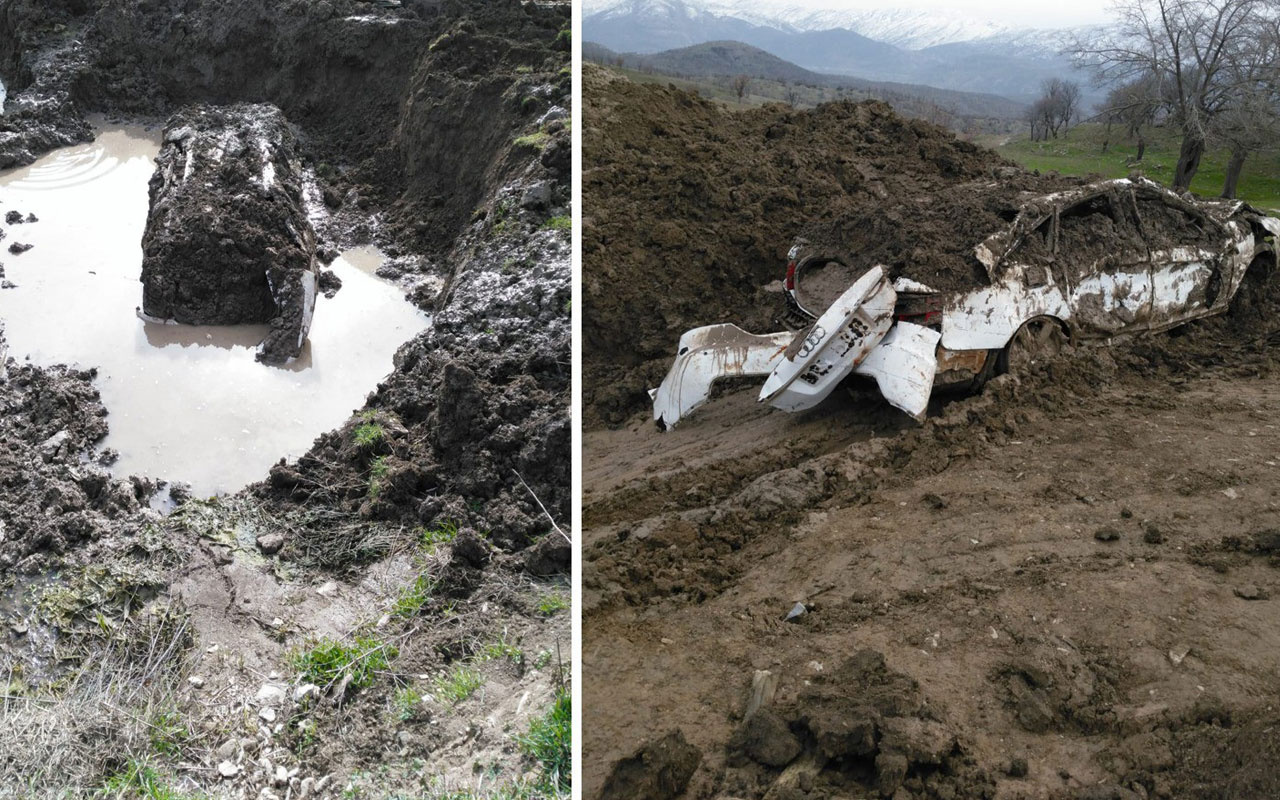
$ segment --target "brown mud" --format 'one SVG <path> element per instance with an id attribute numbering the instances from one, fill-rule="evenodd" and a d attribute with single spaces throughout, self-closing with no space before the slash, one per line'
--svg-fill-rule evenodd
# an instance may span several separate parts
<path id="1" fill-rule="evenodd" d="M 926 422 L 916 425 L 871 392 L 845 392 L 805 415 L 778 414 L 756 404 L 753 392 L 727 390 L 672 432 L 659 433 L 643 410 L 628 413 L 624 427 L 587 430 L 584 439 L 584 797 L 604 797 L 613 770 L 678 731 L 699 755 L 697 770 L 664 798 L 1149 798 L 1274 796 L 1265 732 L 1275 719 L 1277 564 L 1280 367 L 1280 295 L 1272 266 L 1253 275 L 1228 314 L 1150 338 L 1074 350 L 1023 375 L 997 377 L 980 395 L 935 398 Z M 620 108 L 635 92 L 666 127 L 658 97 L 687 108 L 695 126 L 712 109 L 677 93 L 598 82 L 588 84 L 587 109 Z M 595 295 L 617 296 L 649 283 L 647 262 L 613 260 Z M 710 273 L 704 265 L 651 301 L 673 310 L 702 302 Z M 725 291 L 713 309 L 752 306 L 749 290 Z M 754 713 L 748 702 L 764 671 L 777 683 Z M 691 139 L 684 163 L 717 147 Z M 712 316 L 672 320 L 673 328 L 722 320 Z M 600 422 L 630 402 L 600 403 Z M 783 190 L 775 183 L 752 187 L 759 194 Z"/>

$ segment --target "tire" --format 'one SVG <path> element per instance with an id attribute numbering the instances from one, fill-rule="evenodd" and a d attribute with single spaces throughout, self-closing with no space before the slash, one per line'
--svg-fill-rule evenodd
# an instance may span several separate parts
<path id="1" fill-rule="evenodd" d="M 1049 316 L 1038 316 L 1024 322 L 1003 349 L 998 352 L 997 369 L 1000 374 L 1024 374 L 1040 362 L 1057 356 L 1069 346 L 1069 339 L 1060 321 Z"/>

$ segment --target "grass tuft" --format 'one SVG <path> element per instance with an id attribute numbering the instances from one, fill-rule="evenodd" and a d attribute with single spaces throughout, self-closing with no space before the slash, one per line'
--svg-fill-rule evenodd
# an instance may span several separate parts
<path id="1" fill-rule="evenodd" d="M 567 215 L 563 215 L 550 218 L 543 224 L 542 228 L 560 231 L 570 231 L 572 228 L 572 218 Z"/>
<path id="2" fill-rule="evenodd" d="M 459 663 L 449 673 L 437 677 L 434 683 L 437 695 L 455 705 L 472 696 L 484 684 L 484 679 L 480 672 L 473 667 Z"/>
<path id="3" fill-rule="evenodd" d="M 396 648 L 382 644 L 369 637 L 358 637 L 348 644 L 325 637 L 316 641 L 306 648 L 295 652 L 291 658 L 291 663 L 306 681 L 322 686 L 326 686 L 337 682 L 349 673 L 352 677 L 350 685 L 360 689 L 372 685 L 377 672 L 387 668 L 390 660 L 398 654 Z"/>
<path id="4" fill-rule="evenodd" d="M 537 760 L 541 767 L 541 775 L 537 785 L 546 792 L 566 792 L 570 790 L 571 772 L 572 723 L 571 695 L 563 688 L 558 691 L 554 702 L 546 714 L 532 722 L 526 735 L 517 737 L 517 741 L 523 751 Z"/>
<path id="5" fill-rule="evenodd" d="M 550 134 L 541 130 L 537 132 L 516 138 L 513 143 L 517 147 L 539 150 L 544 150 L 550 138 Z"/>
<path id="6" fill-rule="evenodd" d="M 541 596 L 538 602 L 537 609 L 539 613 L 545 616 L 551 616 L 559 612 L 566 610 L 570 607 L 570 599 L 563 594 L 556 592 L 550 592 Z"/>

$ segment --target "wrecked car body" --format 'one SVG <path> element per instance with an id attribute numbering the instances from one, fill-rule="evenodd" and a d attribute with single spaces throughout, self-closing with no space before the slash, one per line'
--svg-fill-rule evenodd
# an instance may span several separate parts
<path id="1" fill-rule="evenodd" d="M 987 285 L 945 294 L 903 275 L 890 280 L 887 268 L 877 265 L 859 276 L 847 259 L 800 239 L 790 251 L 785 283 L 790 330 L 757 336 L 732 325 L 712 325 L 682 335 L 677 356 L 663 383 L 652 392 L 655 422 L 667 429 L 708 400 L 712 383 L 723 377 L 765 377 L 759 400 L 791 412 L 814 407 L 851 374 L 873 378 L 888 403 L 921 420 L 936 386 L 977 388 L 997 373 L 1020 370 L 1070 344 L 1110 340 L 1161 331 L 1226 310 L 1250 269 L 1274 267 L 1280 222 L 1240 202 L 1191 200 L 1146 179 L 1140 177 L 1102 181 L 1023 202 L 1010 226 L 974 246 L 974 256 L 986 273 Z"/>

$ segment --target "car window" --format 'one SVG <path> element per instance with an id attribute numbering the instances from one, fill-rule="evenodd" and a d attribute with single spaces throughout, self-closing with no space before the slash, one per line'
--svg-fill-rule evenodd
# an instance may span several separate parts
<path id="1" fill-rule="evenodd" d="M 1143 231 L 1152 250 L 1161 250 L 1181 246 L 1207 245 L 1213 238 L 1212 223 L 1197 217 L 1184 209 L 1168 203 L 1157 197 L 1139 197 L 1136 202 L 1141 219 Z"/>
<path id="2" fill-rule="evenodd" d="M 1048 265 L 1053 260 L 1052 245 L 1052 216 L 1049 216 L 1024 236 L 1022 240 L 1005 256 L 1005 261 L 1011 263 L 1041 265 Z"/>
<path id="3" fill-rule="evenodd" d="M 1146 248 L 1133 216 L 1118 202 L 1119 196 L 1097 195 L 1061 209 L 1059 220 L 1058 263 L 1070 277 L 1077 279 L 1100 270 L 1121 269 L 1146 259 Z"/>

